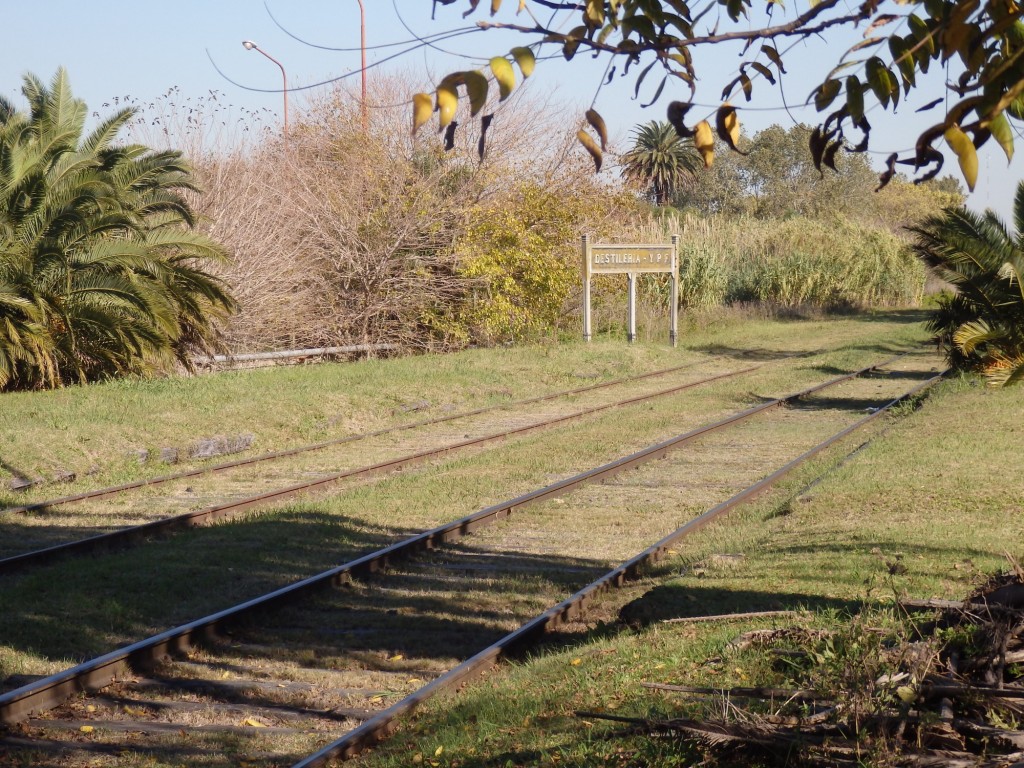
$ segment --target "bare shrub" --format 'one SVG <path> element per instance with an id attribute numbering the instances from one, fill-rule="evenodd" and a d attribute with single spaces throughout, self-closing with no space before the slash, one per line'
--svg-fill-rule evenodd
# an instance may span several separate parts
<path id="1" fill-rule="evenodd" d="M 340 88 L 326 93 L 293 115 L 291 136 L 267 135 L 234 151 L 201 151 L 198 161 L 206 194 L 198 201 L 210 234 L 229 247 L 235 260 L 223 275 L 234 288 L 241 310 L 225 331 L 233 351 L 287 347 L 385 343 L 411 348 L 443 348 L 478 340 L 463 326 L 447 322 L 484 281 L 461 268 L 468 254 L 458 246 L 471 220 L 497 214 L 519 216 L 516 188 L 532 183 L 549 190 L 551 203 L 586 211 L 586 202 L 605 197 L 607 190 L 588 178 L 574 138 L 575 126 L 556 125 L 556 109 L 524 88 L 495 109 L 482 163 L 479 159 L 480 124 L 477 119 L 456 131 L 453 149 L 446 151 L 426 127 L 417 138 L 411 137 L 408 78 L 378 77 L 371 84 L 365 129 L 358 99 Z M 556 246 L 566 250 L 591 221 L 607 219 L 610 206 L 594 204 L 592 216 L 572 216 L 581 229 Z"/>

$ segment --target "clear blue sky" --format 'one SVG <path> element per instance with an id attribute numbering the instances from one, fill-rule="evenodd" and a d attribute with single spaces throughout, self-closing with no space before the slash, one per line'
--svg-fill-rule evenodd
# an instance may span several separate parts
<path id="1" fill-rule="evenodd" d="M 74 91 L 96 110 L 116 96 L 131 96 L 144 104 L 177 85 L 182 96 L 200 97 L 215 89 L 237 108 L 281 110 L 280 92 L 261 93 L 237 87 L 215 70 L 211 57 L 228 78 L 251 88 L 279 89 L 281 72 L 268 60 L 241 47 L 242 39 L 252 39 L 284 65 L 292 88 L 347 74 L 352 88 L 358 88 L 359 10 L 357 0 L 269 0 L 266 8 L 261 0 L 179 0 L 161 3 L 120 0 L 1 0 L 5 43 L 0 55 L 0 93 L 20 104 L 21 74 L 31 72 L 47 81 L 59 65 L 68 69 Z M 429 76 L 479 65 L 525 40 L 492 32 L 476 33 L 437 44 L 445 48 L 482 58 L 474 63 L 429 49 L 410 52 L 389 63 L 383 59 L 408 47 L 375 48 L 383 44 L 409 40 L 390 0 L 365 0 L 369 65 L 422 71 L 425 79 L 409 91 L 429 88 Z M 555 89 L 569 122 L 589 106 L 607 65 L 582 56 L 571 62 L 541 61 L 534 88 Z M 655 106 L 642 110 L 640 102 L 649 100 L 657 79 L 652 75 L 639 100 L 633 99 L 634 77 L 621 78 L 600 93 L 596 106 L 608 122 L 612 133 L 625 141 L 633 124 L 663 118 L 665 105 L 674 98 L 688 98 L 688 90 L 664 94 Z M 1008 217 L 1011 196 L 1024 167 L 1024 141 L 1018 139 L 1019 154 L 1010 168 L 994 141 L 982 149 L 980 179 L 969 204 L 978 210 L 989 206 Z M 790 105 L 802 103 L 813 79 L 824 77 L 844 47 L 833 39 L 799 45 L 787 55 L 786 99 Z M 461 18 L 469 0 L 437 7 L 437 19 L 431 20 L 431 0 L 395 0 L 405 21 L 421 36 L 467 26 L 487 17 L 487 1 L 468 19 Z M 925 117 L 912 116 L 912 109 L 938 95 L 933 92 L 916 96 L 901 112 L 902 126 L 876 110 L 871 116 L 876 165 L 888 152 L 912 147 L 915 134 L 928 123 Z M 703 77 L 697 100 L 713 106 L 739 62 L 735 52 L 722 51 L 696 63 Z M 752 106 L 768 109 L 741 111 L 741 119 L 750 133 L 774 123 L 790 124 L 777 90 L 760 83 Z M 272 21 L 271 12 L 290 33 L 317 45 L 356 49 L 349 51 L 322 51 L 291 38 Z M 795 118 L 812 124 L 817 116 L 813 109 L 792 110 Z M 943 170 L 959 177 L 954 157 Z M 292 90 L 293 103 L 303 97 Z M 518 3 L 505 2 L 513 10 Z"/>

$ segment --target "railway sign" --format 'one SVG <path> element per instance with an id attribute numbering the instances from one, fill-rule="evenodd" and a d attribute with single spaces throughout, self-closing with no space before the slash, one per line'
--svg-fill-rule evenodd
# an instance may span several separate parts
<path id="1" fill-rule="evenodd" d="M 584 301 L 583 312 L 583 333 L 585 341 L 591 341 L 591 296 L 590 289 L 592 276 L 606 274 L 626 274 L 628 286 L 628 341 L 632 344 L 636 339 L 636 278 L 638 274 L 651 273 L 669 273 L 671 286 L 670 309 L 670 342 L 674 348 L 677 343 L 678 308 L 678 236 L 673 234 L 671 244 L 592 244 L 587 235 L 582 235 L 582 244 Z"/>

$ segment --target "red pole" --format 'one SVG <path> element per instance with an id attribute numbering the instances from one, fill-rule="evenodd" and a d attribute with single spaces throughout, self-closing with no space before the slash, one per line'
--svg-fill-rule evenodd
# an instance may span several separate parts
<path id="1" fill-rule="evenodd" d="M 363 0 L 357 0 L 360 11 L 361 64 L 361 114 L 363 131 L 366 132 L 368 126 L 367 115 L 367 97 L 366 74 L 366 37 L 365 10 Z"/>

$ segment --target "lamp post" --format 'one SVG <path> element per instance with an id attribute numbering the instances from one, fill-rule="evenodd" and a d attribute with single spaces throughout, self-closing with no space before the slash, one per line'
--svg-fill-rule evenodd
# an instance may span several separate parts
<path id="1" fill-rule="evenodd" d="M 361 65 L 361 114 L 363 131 L 366 132 L 367 128 L 367 98 L 366 75 L 366 37 L 365 12 L 363 0 L 357 0 L 360 12 Z"/>
<path id="2" fill-rule="evenodd" d="M 281 70 L 283 81 L 283 106 L 284 110 L 283 121 L 283 134 L 286 141 L 288 134 L 288 102 L 287 79 L 285 70 L 282 64 L 262 49 L 254 42 L 250 40 L 245 40 L 241 43 L 246 50 L 256 50 L 278 66 Z"/>

